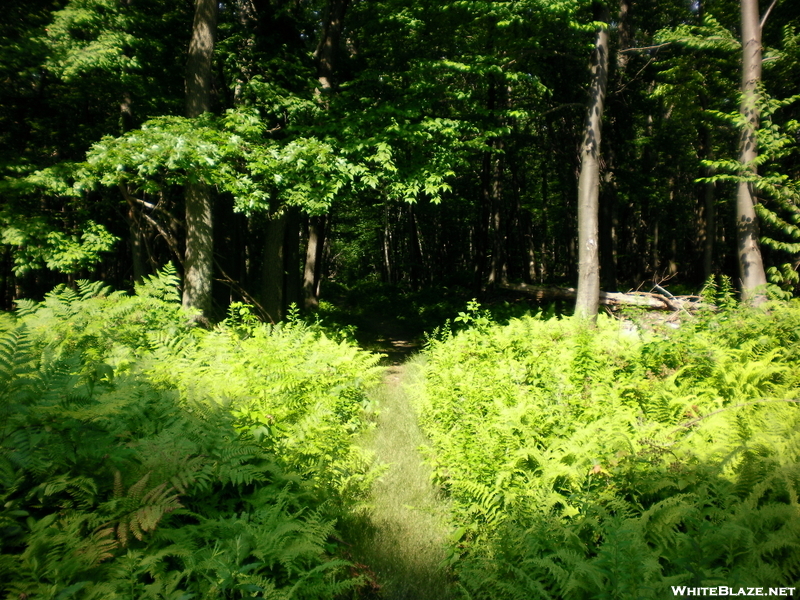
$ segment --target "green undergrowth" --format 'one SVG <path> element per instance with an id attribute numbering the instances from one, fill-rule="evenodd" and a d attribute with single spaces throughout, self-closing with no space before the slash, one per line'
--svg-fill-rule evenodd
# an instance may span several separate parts
<path id="1" fill-rule="evenodd" d="M 357 597 L 367 581 L 344 557 L 334 523 L 366 501 L 373 476 L 371 460 L 351 442 L 367 427 L 371 403 L 365 391 L 379 380 L 376 358 L 297 320 L 273 327 L 256 321 L 245 307 L 233 306 L 229 319 L 209 331 L 196 327 L 180 307 L 175 272 L 168 270 L 139 286 L 133 296 L 82 281 L 76 290 L 58 287 L 40 303 L 22 302 L 15 314 L 0 314 L 0 598 L 163 599 L 185 600 L 207 598 L 333 599 Z"/>
<path id="2" fill-rule="evenodd" d="M 464 597 L 475 599 L 642 599 L 671 597 L 670 586 L 793 586 L 800 580 L 800 304 L 796 301 L 757 311 L 728 307 L 718 312 L 684 316 L 681 323 L 632 323 L 601 317 L 595 331 L 572 319 L 519 318 L 498 326 L 475 306 L 461 316 L 470 327 L 455 334 L 445 330 L 429 341 L 423 381 L 413 391 L 423 427 L 433 444 L 427 454 L 435 482 L 450 499 L 452 536 L 448 565 L 458 577 Z"/>

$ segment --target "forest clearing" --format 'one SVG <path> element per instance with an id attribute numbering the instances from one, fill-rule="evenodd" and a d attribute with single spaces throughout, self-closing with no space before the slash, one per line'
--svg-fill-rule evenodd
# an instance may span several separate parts
<path id="1" fill-rule="evenodd" d="M 787 0 L 126 0 L 5 0 L 0 27 L 0 597 L 8 600 L 432 600 L 655 600 L 702 595 L 800 595 L 800 3 Z"/>

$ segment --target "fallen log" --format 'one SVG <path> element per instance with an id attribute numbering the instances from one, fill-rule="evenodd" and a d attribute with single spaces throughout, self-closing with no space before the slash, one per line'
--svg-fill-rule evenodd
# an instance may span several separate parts
<path id="1" fill-rule="evenodd" d="M 701 302 L 700 296 L 676 296 L 638 291 L 623 293 L 601 291 L 599 301 L 601 305 L 610 306 L 632 306 L 655 310 L 677 311 L 682 310 L 695 310 L 702 308 L 714 310 L 714 306 Z M 576 288 L 567 288 L 548 286 L 540 286 L 525 284 L 500 284 L 501 288 L 526 294 L 540 300 L 575 300 L 577 293 Z"/>

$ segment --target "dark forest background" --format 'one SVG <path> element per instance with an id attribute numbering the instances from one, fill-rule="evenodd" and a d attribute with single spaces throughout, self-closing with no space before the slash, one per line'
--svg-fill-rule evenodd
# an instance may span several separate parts
<path id="1" fill-rule="evenodd" d="M 741 63 L 740 4 L 726 0 L 596 3 L 579 0 L 474 1 L 242 0 L 209 5 L 205 24 L 192 3 L 157 0 L 8 0 L 0 27 L 0 236 L 0 305 L 9 310 L 19 298 L 40 298 L 56 284 L 98 278 L 122 290 L 171 261 L 182 274 L 187 268 L 187 234 L 193 230 L 191 190 L 204 189 L 208 269 L 199 275 L 210 299 L 187 300 L 219 319 L 232 301 L 250 302 L 264 319 L 279 320 L 292 301 L 312 309 L 326 292 L 380 281 L 404 291 L 457 286 L 468 296 L 508 282 L 575 285 L 577 274 L 577 182 L 595 33 L 602 13 L 611 39 L 599 180 L 599 237 L 602 290 L 624 291 L 667 281 L 675 292 L 697 292 L 711 274 L 737 275 L 735 204 L 738 162 Z M 764 258 L 770 280 L 787 293 L 796 291 L 800 242 L 797 201 L 800 70 L 800 7 L 788 1 L 760 7 L 764 19 L 757 196 Z M 189 85 L 203 68 L 189 43 L 206 31 L 206 87 L 198 93 Z M 191 108 L 194 93 L 206 94 L 201 104 Z"/>

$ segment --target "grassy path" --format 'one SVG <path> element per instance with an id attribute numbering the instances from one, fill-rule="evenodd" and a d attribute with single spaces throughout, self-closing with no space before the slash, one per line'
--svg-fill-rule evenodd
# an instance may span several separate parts
<path id="1" fill-rule="evenodd" d="M 416 415 L 402 386 L 419 365 L 413 360 L 409 363 L 389 367 L 382 386 L 372 392 L 381 409 L 377 427 L 363 442 L 363 446 L 375 453 L 377 461 L 388 466 L 388 470 L 374 486 L 372 511 L 349 526 L 353 559 L 370 567 L 381 587 L 376 597 L 382 600 L 449 600 L 454 597 L 449 580 L 437 567 L 445 557 L 444 551 L 447 533 L 444 523 L 446 508 L 440 496 L 430 483 L 429 471 L 417 449 L 427 443 L 417 424 Z"/>

